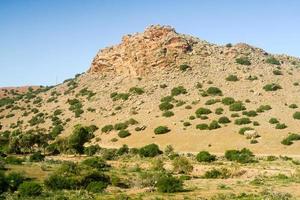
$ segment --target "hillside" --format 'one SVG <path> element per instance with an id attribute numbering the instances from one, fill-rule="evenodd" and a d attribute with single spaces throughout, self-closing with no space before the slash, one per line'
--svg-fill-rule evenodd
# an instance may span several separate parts
<path id="1" fill-rule="evenodd" d="M 94 133 L 96 137 L 91 140 L 91 144 L 98 144 L 102 147 L 119 147 L 126 143 L 130 147 L 140 147 L 154 142 L 163 148 L 169 145 L 182 152 L 197 152 L 201 150 L 208 150 L 214 153 L 222 153 L 226 150 L 247 147 L 257 154 L 294 155 L 299 153 L 300 142 L 295 141 L 290 145 L 285 145 L 281 143 L 290 133 L 298 133 L 300 124 L 300 101 L 299 97 L 300 91 L 300 59 L 285 55 L 272 55 L 261 49 L 242 43 L 233 45 L 229 44 L 223 46 L 210 43 L 191 36 L 177 33 L 172 27 L 155 25 L 148 28 L 142 33 L 124 36 L 120 44 L 100 50 L 95 57 L 86 73 L 81 74 L 58 85 L 30 91 L 25 94 L 15 94 L 0 100 L 0 124 L 2 128 L 1 132 L 8 131 L 12 132 L 19 130 L 19 134 L 52 134 L 52 142 L 69 136 L 76 124 L 95 125 L 100 128 Z M 166 126 L 169 130 L 164 134 L 155 134 L 154 130 L 159 126 Z M 248 136 L 239 133 L 242 127 L 247 127 L 256 131 L 247 131 Z M 123 138 L 118 136 L 119 129 L 126 129 L 130 134 L 122 132 L 127 136 Z M 114 125 L 128 121 L 124 124 Z"/>

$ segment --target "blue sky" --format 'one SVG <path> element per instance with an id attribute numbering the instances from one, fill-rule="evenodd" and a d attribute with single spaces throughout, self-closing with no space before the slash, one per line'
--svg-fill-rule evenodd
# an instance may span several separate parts
<path id="1" fill-rule="evenodd" d="M 51 85 L 82 72 L 86 71 L 98 50 L 104 47 L 119 43 L 123 34 L 141 32 L 151 24 L 161 24 L 170 25 L 176 28 L 177 32 L 186 33 L 217 44 L 244 42 L 260 47 L 271 53 L 284 53 L 300 57 L 300 30 L 299 26 L 300 18 L 300 1 L 296 0 L 205 0 L 92 0 L 0 0 L 0 86 L 39 85 Z"/>

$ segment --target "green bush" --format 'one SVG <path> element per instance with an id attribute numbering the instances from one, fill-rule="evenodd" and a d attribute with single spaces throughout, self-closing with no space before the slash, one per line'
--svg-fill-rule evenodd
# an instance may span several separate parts
<path id="1" fill-rule="evenodd" d="M 172 193 L 182 191 L 183 187 L 183 182 L 181 180 L 171 176 L 161 176 L 158 180 L 155 186 L 159 192 L 166 193 Z"/>
<path id="2" fill-rule="evenodd" d="M 235 82 L 239 80 L 237 76 L 235 75 L 228 75 L 230 76 L 226 77 L 226 81 L 230 81 Z"/>
<path id="3" fill-rule="evenodd" d="M 19 187 L 18 189 L 20 196 L 25 197 L 33 197 L 38 196 L 42 194 L 42 186 L 39 184 L 35 182 L 23 182 Z"/>
<path id="4" fill-rule="evenodd" d="M 139 155 L 142 157 L 154 157 L 163 153 L 159 148 L 158 145 L 154 144 L 151 144 L 147 145 L 139 149 Z"/>
<path id="5" fill-rule="evenodd" d="M 219 88 L 215 87 L 210 87 L 206 90 L 207 94 L 214 96 L 222 96 L 222 92 Z"/>
<path id="6" fill-rule="evenodd" d="M 268 84 L 263 87 L 264 90 L 267 91 L 275 91 L 283 88 L 278 84 L 274 83 L 270 83 L 272 84 Z"/>
<path id="7" fill-rule="evenodd" d="M 169 132 L 171 130 L 166 126 L 160 126 L 156 128 L 155 127 L 154 132 L 156 134 L 164 134 Z"/>
<path id="8" fill-rule="evenodd" d="M 190 66 L 186 64 L 183 64 L 179 66 L 179 68 L 181 71 L 185 71 L 191 68 L 190 67 Z"/>
<path id="9" fill-rule="evenodd" d="M 175 100 L 173 96 L 166 96 L 160 99 L 162 100 L 159 101 L 164 102 L 171 102 Z"/>
<path id="10" fill-rule="evenodd" d="M 88 158 L 83 161 L 82 160 L 82 164 L 90 167 L 99 171 L 105 171 L 111 166 L 107 164 L 102 158 L 98 157 L 91 157 L 93 158 Z"/>
<path id="11" fill-rule="evenodd" d="M 79 183 L 73 178 L 62 175 L 55 174 L 51 174 L 48 178 L 45 179 L 44 184 L 48 189 L 53 190 L 71 189 L 76 188 Z"/>
<path id="12" fill-rule="evenodd" d="M 206 171 L 203 177 L 203 178 L 210 179 L 219 179 L 217 178 L 225 179 L 230 177 L 230 173 L 229 172 L 226 168 L 218 169 L 213 168 L 212 170 Z"/>
<path id="13" fill-rule="evenodd" d="M 254 75 L 250 75 L 246 78 L 246 80 L 255 81 L 253 80 L 258 80 L 258 77 Z"/>
<path id="14" fill-rule="evenodd" d="M 276 75 L 283 75 L 282 71 L 278 70 L 273 70 L 273 74 Z"/>
<path id="15" fill-rule="evenodd" d="M 202 151 L 198 153 L 196 157 L 196 160 L 199 162 L 209 162 L 209 163 L 214 161 L 216 160 L 216 156 L 209 153 L 210 152 L 204 151 Z"/>
<path id="16" fill-rule="evenodd" d="M 205 104 L 206 105 L 212 105 L 220 101 L 217 99 L 210 99 L 206 101 Z"/>
<path id="17" fill-rule="evenodd" d="M 235 161 L 241 163 L 250 163 L 254 162 L 254 157 L 253 153 L 248 149 L 244 148 L 241 150 L 227 150 L 225 153 L 225 158 L 230 161 Z"/>
<path id="18" fill-rule="evenodd" d="M 250 64 L 251 66 L 251 63 L 248 57 L 241 57 L 236 59 L 236 63 L 243 65 L 249 66 Z"/>
<path id="19" fill-rule="evenodd" d="M 88 156 L 92 156 L 94 155 L 101 149 L 99 145 L 98 144 L 96 145 L 92 145 L 85 147 L 84 148 L 84 154 Z"/>
<path id="20" fill-rule="evenodd" d="M 173 115 L 175 114 L 171 111 L 165 111 L 162 115 L 162 116 L 167 117 L 175 116 Z"/>
<path id="21" fill-rule="evenodd" d="M 160 110 L 163 111 L 169 110 L 173 108 L 174 107 L 173 104 L 172 104 L 168 102 L 164 102 L 160 104 L 159 107 Z"/>
<path id="22" fill-rule="evenodd" d="M 104 191 L 104 189 L 108 188 L 107 187 L 107 184 L 103 182 L 100 182 L 94 181 L 92 182 L 91 182 L 87 185 L 86 190 L 93 193 L 100 193 Z"/>
<path id="23" fill-rule="evenodd" d="M 131 135 L 131 133 L 129 131 L 125 130 L 120 130 L 118 134 L 119 137 L 121 138 L 125 138 Z"/>
<path id="24" fill-rule="evenodd" d="M 275 124 L 279 123 L 278 119 L 274 118 L 270 118 L 269 123 L 271 124 Z"/>
<path id="25" fill-rule="evenodd" d="M 289 137 L 287 137 L 280 142 L 284 145 L 289 145 L 293 144 L 293 140 L 294 141 L 300 140 L 300 135 L 298 134 L 292 133 L 287 136 Z"/>
<path id="26" fill-rule="evenodd" d="M 276 123 L 275 129 L 283 129 L 287 128 L 287 125 L 283 123 L 282 124 L 278 123 L 277 125 Z"/>
<path id="27" fill-rule="evenodd" d="M 173 171 L 181 174 L 188 174 L 193 171 L 193 166 L 187 158 L 183 156 L 177 156 L 173 161 L 172 163 L 173 167 Z"/>
<path id="28" fill-rule="evenodd" d="M 188 127 L 186 126 L 191 126 L 191 123 L 189 122 L 185 122 L 184 121 L 183 126 Z"/>
<path id="29" fill-rule="evenodd" d="M 36 152 L 32 154 L 29 158 L 30 162 L 39 162 L 44 160 L 45 156 L 40 153 L 42 152 Z"/>
<path id="30" fill-rule="evenodd" d="M 15 172 L 12 172 L 10 173 L 6 176 L 6 180 L 9 186 L 10 191 L 14 192 L 15 191 L 16 191 L 21 184 L 26 180 L 26 178 L 23 174 Z M 1 192 L 1 188 L 0 190 Z"/>
<path id="31" fill-rule="evenodd" d="M 260 107 L 256 109 L 256 113 L 257 112 L 261 113 L 268 110 L 271 110 L 273 108 L 269 105 L 261 105 Z"/>
<path id="32" fill-rule="evenodd" d="M 114 126 L 110 124 L 111 125 L 106 125 L 103 127 L 102 127 L 101 131 L 105 133 L 107 133 L 113 130 L 114 128 Z"/>
<path id="33" fill-rule="evenodd" d="M 224 109 L 220 107 L 221 108 L 216 108 L 215 113 L 215 114 L 219 115 L 223 114 Z"/>
<path id="34" fill-rule="evenodd" d="M 128 125 L 125 123 L 118 123 L 114 125 L 114 129 L 117 130 L 123 130 L 128 128 Z"/>
<path id="35" fill-rule="evenodd" d="M 295 104 L 291 104 L 290 103 L 289 108 L 295 109 L 299 107 Z"/>
<path id="36" fill-rule="evenodd" d="M 280 65 L 280 63 L 275 57 L 271 56 L 272 57 L 268 57 L 266 61 L 266 63 L 277 65 Z"/>
<path id="37" fill-rule="evenodd" d="M 243 113 L 241 114 L 248 116 L 249 117 L 253 117 L 257 116 L 257 112 L 253 110 L 249 110 L 251 111 L 243 111 Z"/>
<path id="38" fill-rule="evenodd" d="M 26 160 L 17 157 L 15 156 L 7 156 L 5 159 L 5 163 L 13 165 L 20 165 Z"/>
<path id="39" fill-rule="evenodd" d="M 253 128 L 249 127 L 244 127 L 239 130 L 239 134 L 244 135 L 245 132 L 249 130 L 255 130 Z"/>
<path id="40" fill-rule="evenodd" d="M 171 95 L 173 96 L 177 96 L 181 94 L 186 94 L 187 92 L 187 90 L 182 86 L 177 86 L 179 87 L 174 87 L 171 91 Z"/>
<path id="41" fill-rule="evenodd" d="M 293 114 L 293 118 L 299 120 L 300 120 L 300 112 L 296 112 Z"/>
<path id="42" fill-rule="evenodd" d="M 250 124 L 251 122 L 252 121 L 248 118 L 240 118 L 235 120 L 235 124 L 238 125 Z"/>
<path id="43" fill-rule="evenodd" d="M 239 111 L 246 110 L 246 108 L 242 102 L 238 101 L 236 102 L 235 102 L 231 104 L 230 103 L 229 110 L 232 111 Z"/>
<path id="44" fill-rule="evenodd" d="M 230 105 L 234 103 L 235 102 L 234 98 L 230 97 L 226 97 L 222 99 L 222 103 L 225 105 Z"/>
<path id="45" fill-rule="evenodd" d="M 209 130 L 213 130 L 216 129 L 221 128 L 221 127 L 217 121 L 215 120 L 213 120 L 209 125 Z"/>
<path id="46" fill-rule="evenodd" d="M 82 154 L 84 153 L 84 144 L 94 137 L 93 133 L 90 133 L 87 127 L 83 127 L 80 125 L 76 125 L 74 129 L 72 134 L 69 136 L 68 141 L 68 145 L 69 149 L 75 150 L 77 153 Z"/>
<path id="47" fill-rule="evenodd" d="M 208 130 L 209 128 L 209 126 L 207 124 L 204 123 L 196 125 L 196 129 L 203 130 Z"/>
<path id="48" fill-rule="evenodd" d="M 211 110 L 207 108 L 202 108 L 202 107 L 198 109 L 197 108 L 196 112 L 195 112 L 197 117 L 198 117 L 202 115 L 206 115 L 212 113 L 212 111 Z"/>
<path id="49" fill-rule="evenodd" d="M 140 95 L 144 93 L 144 89 L 142 88 L 135 87 L 131 87 L 129 90 L 129 92 L 134 93 Z"/>
<path id="50" fill-rule="evenodd" d="M 224 116 L 223 116 L 219 118 L 218 122 L 222 124 L 230 123 L 231 122 L 228 117 Z"/>

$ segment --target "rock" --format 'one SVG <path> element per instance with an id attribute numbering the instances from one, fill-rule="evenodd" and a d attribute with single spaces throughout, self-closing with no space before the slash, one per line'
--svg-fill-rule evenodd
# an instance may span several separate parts
<path id="1" fill-rule="evenodd" d="M 248 130 L 244 132 L 244 135 L 248 138 L 254 139 L 255 138 L 258 136 L 259 136 L 256 130 Z"/>

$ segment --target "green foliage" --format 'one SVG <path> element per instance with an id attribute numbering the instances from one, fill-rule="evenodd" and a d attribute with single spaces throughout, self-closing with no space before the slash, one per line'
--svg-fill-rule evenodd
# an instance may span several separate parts
<path id="1" fill-rule="evenodd" d="M 160 126 L 156 128 L 155 127 L 154 132 L 156 134 L 164 134 L 170 131 L 170 129 L 166 126 Z"/>
<path id="2" fill-rule="evenodd" d="M 15 156 L 7 156 L 5 159 L 5 163 L 13 165 L 20 165 L 26 160 L 17 157 Z"/>
<path id="3" fill-rule="evenodd" d="M 175 116 L 173 115 L 175 114 L 171 111 L 165 111 L 162 115 L 162 116 L 167 117 Z"/>
<path id="4" fill-rule="evenodd" d="M 29 158 L 30 162 L 39 162 L 44 160 L 45 156 L 40 153 L 42 152 L 36 152 L 32 154 Z"/>
<path id="5" fill-rule="evenodd" d="M 151 144 L 147 145 L 139 149 L 139 155 L 142 157 L 154 157 L 158 155 L 162 154 L 162 152 L 159 148 L 158 145 L 154 144 Z"/>
<path id="6" fill-rule="evenodd" d="M 15 172 L 13 172 L 9 173 L 6 177 L 6 180 L 9 186 L 9 190 L 13 192 L 17 190 L 20 185 L 26 180 L 26 178 L 23 174 Z"/>
<path id="7" fill-rule="evenodd" d="M 174 107 L 173 104 L 172 104 L 169 102 L 164 102 L 160 104 L 159 107 L 160 110 L 163 111 L 169 110 L 173 108 Z"/>
<path id="8" fill-rule="evenodd" d="M 275 57 L 271 56 L 272 57 L 268 57 L 266 61 L 266 63 L 276 65 L 280 65 L 280 63 Z"/>
<path id="9" fill-rule="evenodd" d="M 220 102 L 220 100 L 218 99 L 210 99 L 206 101 L 205 104 L 206 105 L 212 105 L 218 102 Z"/>
<path id="10" fill-rule="evenodd" d="M 287 137 L 280 142 L 285 145 L 289 145 L 293 144 L 293 140 L 294 141 L 300 140 L 300 135 L 298 134 L 292 133 L 287 136 L 289 137 Z"/>
<path id="11" fill-rule="evenodd" d="M 196 129 L 203 130 L 208 130 L 209 128 L 208 124 L 203 123 L 201 124 L 196 125 Z"/>
<path id="12" fill-rule="evenodd" d="M 296 112 L 293 114 L 293 118 L 299 120 L 300 120 L 300 112 Z"/>
<path id="13" fill-rule="evenodd" d="M 34 197 L 38 196 L 42 194 L 42 187 L 39 183 L 33 182 L 23 182 L 19 187 L 18 189 L 20 196 L 25 197 Z"/>
<path id="14" fill-rule="evenodd" d="M 239 134 L 244 135 L 245 132 L 249 130 L 255 130 L 253 128 L 249 127 L 244 127 L 239 130 Z"/>
<path id="15" fill-rule="evenodd" d="M 169 103 L 173 101 L 174 100 L 175 100 L 173 96 L 166 96 L 160 99 L 162 100 L 159 101 L 164 102 L 169 102 Z"/>
<path id="16" fill-rule="evenodd" d="M 124 130 L 128 128 L 128 125 L 125 123 L 118 123 L 114 125 L 114 129 L 117 130 Z"/>
<path id="17" fill-rule="evenodd" d="M 104 125 L 106 126 L 102 127 L 101 131 L 105 133 L 107 133 L 113 130 L 114 128 L 114 126 L 110 124 L 108 125 Z"/>
<path id="18" fill-rule="evenodd" d="M 84 154 L 88 156 L 92 156 L 94 155 L 101 149 L 99 145 L 89 145 L 91 146 L 84 147 Z"/>
<path id="19" fill-rule="evenodd" d="M 209 153 L 210 152 L 205 151 L 201 151 L 197 154 L 196 159 L 198 162 L 207 162 L 209 163 L 212 162 L 216 160 L 216 156 Z"/>
<path id="20" fill-rule="evenodd" d="M 104 191 L 104 189 L 108 188 L 107 187 L 107 184 L 103 182 L 100 182 L 94 181 L 92 182 L 91 182 L 87 185 L 86 190 L 93 193 L 100 193 Z"/>
<path id="21" fill-rule="evenodd" d="M 283 123 L 282 124 L 278 123 L 277 123 L 275 127 L 275 129 L 283 129 L 287 128 L 287 125 Z"/>
<path id="22" fill-rule="evenodd" d="M 246 108 L 242 102 L 238 101 L 236 102 L 235 102 L 231 104 L 230 103 L 229 110 L 232 111 L 239 111 L 246 110 Z"/>
<path id="23" fill-rule="evenodd" d="M 50 134 L 52 138 L 56 138 L 60 133 L 61 135 L 61 133 L 64 129 L 62 125 L 56 125 L 56 126 L 52 128 L 51 132 L 48 134 Z"/>
<path id="24" fill-rule="evenodd" d="M 269 123 L 271 124 L 275 124 L 279 123 L 278 119 L 276 118 L 270 118 Z"/>
<path id="25" fill-rule="evenodd" d="M 270 83 L 272 84 L 268 84 L 263 87 L 264 90 L 267 91 L 275 91 L 283 88 L 278 84 L 274 83 Z"/>
<path id="26" fill-rule="evenodd" d="M 240 118 L 235 120 L 235 124 L 238 125 L 242 125 L 251 123 L 251 120 L 249 118 L 243 117 L 245 118 Z"/>
<path id="27" fill-rule="evenodd" d="M 257 112 L 253 110 L 249 110 L 251 111 L 243 111 L 243 113 L 241 114 L 248 116 L 249 117 L 253 117 L 257 116 Z"/>
<path id="28" fill-rule="evenodd" d="M 187 90 L 182 86 L 177 86 L 179 87 L 174 87 L 171 91 L 171 95 L 173 96 L 177 96 L 181 94 L 186 94 L 187 92 Z"/>
<path id="29" fill-rule="evenodd" d="M 131 135 L 131 133 L 129 131 L 125 130 L 120 130 L 118 134 L 119 137 L 121 138 L 125 138 Z"/>
<path id="30" fill-rule="evenodd" d="M 222 92 L 219 88 L 215 87 L 210 87 L 206 90 L 207 94 L 214 96 L 222 96 Z"/>
<path id="31" fill-rule="evenodd" d="M 205 172 L 205 175 L 204 173 L 203 178 L 210 179 L 225 179 L 230 177 L 230 175 L 229 171 L 225 168 L 217 169 L 214 168 L 210 170 Z"/>
<path id="32" fill-rule="evenodd" d="M 248 57 L 241 57 L 236 59 L 236 63 L 243 65 L 249 66 L 250 64 L 251 66 L 251 63 Z"/>
<path id="33" fill-rule="evenodd" d="M 185 71 L 191 68 L 190 67 L 190 66 L 186 64 L 183 64 L 179 66 L 179 68 L 181 71 Z"/>
<path id="34" fill-rule="evenodd" d="M 213 130 L 216 129 L 221 128 L 221 127 L 217 121 L 215 120 L 213 120 L 209 125 L 209 130 Z"/>
<path id="35" fill-rule="evenodd" d="M 82 164 L 90 167 L 99 171 L 104 171 L 109 170 L 107 169 L 111 166 L 107 164 L 102 158 L 98 157 L 91 157 L 93 158 L 88 158 L 83 161 L 82 160 Z"/>
<path id="36" fill-rule="evenodd" d="M 299 107 L 295 104 L 291 104 L 290 103 L 289 108 L 295 109 Z"/>
<path id="37" fill-rule="evenodd" d="M 239 80 L 237 76 L 235 75 L 228 75 L 230 76 L 226 77 L 226 81 L 230 81 L 235 82 Z"/>
<path id="38" fill-rule="evenodd" d="M 273 74 L 276 75 L 283 75 L 282 71 L 278 70 L 273 70 Z"/>
<path id="39" fill-rule="evenodd" d="M 172 163 L 173 167 L 173 171 L 181 174 L 189 174 L 191 171 L 192 173 L 193 167 L 192 165 L 186 157 L 182 156 L 179 156 L 175 158 Z"/>
<path id="40" fill-rule="evenodd" d="M 80 125 L 76 125 L 71 136 L 68 139 L 68 147 L 71 149 L 75 150 L 76 153 L 83 154 L 84 152 L 84 147 L 83 145 L 87 142 L 94 137 L 93 133 L 89 132 L 87 128 Z"/>
<path id="41" fill-rule="evenodd" d="M 130 95 L 131 94 L 125 93 L 121 93 L 113 92 L 115 93 L 111 93 L 110 97 L 111 97 L 113 101 L 121 100 L 125 101 L 128 100 L 128 99 Z"/>
<path id="42" fill-rule="evenodd" d="M 255 110 L 260 113 L 261 113 L 265 111 L 271 110 L 273 108 L 269 105 L 261 105 L 260 107 Z"/>
<path id="43" fill-rule="evenodd" d="M 172 193 L 182 191 L 183 187 L 183 182 L 180 180 L 174 177 L 169 175 L 170 176 L 161 176 L 158 180 L 155 186 L 159 192 L 166 193 Z"/>
<path id="44" fill-rule="evenodd" d="M 207 108 L 202 108 L 202 107 L 198 109 L 197 109 L 195 113 L 196 113 L 196 116 L 199 117 L 202 115 L 206 115 L 212 113 L 212 111 L 211 110 Z"/>
<path id="45" fill-rule="evenodd" d="M 183 125 L 186 126 L 184 127 L 191 126 L 191 123 L 189 122 L 184 122 Z"/>
<path id="46" fill-rule="evenodd" d="M 49 189 L 54 190 L 71 189 L 76 188 L 77 184 L 78 186 L 78 180 L 77 182 L 74 178 L 65 176 L 63 175 L 55 174 L 51 174 L 46 180 L 45 178 L 44 185 Z"/>
<path id="47" fill-rule="evenodd" d="M 82 110 L 82 106 L 83 107 L 81 102 L 77 99 L 68 99 L 68 101 L 67 101 L 69 104 L 70 105 L 69 110 L 73 112 L 74 112 L 76 118 L 80 117 L 80 116 L 84 111 Z"/>
<path id="48" fill-rule="evenodd" d="M 223 114 L 224 109 L 220 107 L 221 108 L 216 108 L 215 113 L 215 114 L 219 115 Z"/>
<path id="49" fill-rule="evenodd" d="M 254 157 L 253 153 L 248 149 L 244 148 L 241 150 L 227 150 L 225 153 L 225 158 L 230 161 L 235 161 L 241 163 L 250 163 L 254 162 Z"/>
<path id="50" fill-rule="evenodd" d="M 144 93 L 144 89 L 142 88 L 135 87 L 131 87 L 129 90 L 129 92 L 134 93 L 140 95 Z"/>
<path id="51" fill-rule="evenodd" d="M 235 102 L 234 98 L 230 97 L 226 97 L 224 98 L 223 98 L 221 102 L 225 105 L 230 105 L 234 103 Z"/>
<path id="52" fill-rule="evenodd" d="M 231 122 L 228 117 L 224 116 L 223 116 L 219 118 L 218 122 L 222 124 L 230 123 Z"/>

